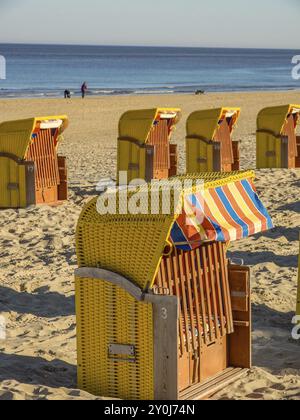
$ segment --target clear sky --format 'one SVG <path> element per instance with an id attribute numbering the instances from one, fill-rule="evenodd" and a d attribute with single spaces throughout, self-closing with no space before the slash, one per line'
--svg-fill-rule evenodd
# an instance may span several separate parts
<path id="1" fill-rule="evenodd" d="M 299 49 L 300 7 L 300 0 L 131 0 L 50 0 L 0 0 L 0 42 L 55 43 L 93 44 L 110 45 L 141 45 L 231 47 L 279 48 L 291 48 Z"/>

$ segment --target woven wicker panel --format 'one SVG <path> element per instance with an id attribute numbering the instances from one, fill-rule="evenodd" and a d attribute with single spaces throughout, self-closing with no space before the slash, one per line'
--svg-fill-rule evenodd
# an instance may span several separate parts
<path id="1" fill-rule="evenodd" d="M 77 252 L 79 267 L 97 267 L 112 271 L 124 276 L 144 290 L 152 286 L 154 280 L 160 263 L 165 245 L 170 233 L 174 218 L 173 215 L 166 216 L 162 215 L 112 215 L 102 216 L 97 212 L 96 205 L 97 199 L 91 201 L 83 211 L 78 224 L 77 231 Z"/>
<path id="2" fill-rule="evenodd" d="M 94 395 L 133 400 L 152 400 L 154 396 L 154 389 L 153 332 L 153 325 L 152 308 L 150 304 L 139 303 L 121 289 L 106 282 L 93 279 L 82 279 L 76 278 L 77 337 L 78 343 L 78 379 L 80 388 Z M 136 353 L 136 361 L 120 360 L 114 360 L 109 357 L 108 348 L 112 344 L 134 345 Z"/>

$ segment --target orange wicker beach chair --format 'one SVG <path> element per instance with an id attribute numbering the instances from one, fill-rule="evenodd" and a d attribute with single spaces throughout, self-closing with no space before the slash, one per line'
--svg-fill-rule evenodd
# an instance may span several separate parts
<path id="1" fill-rule="evenodd" d="M 257 124 L 257 168 L 261 169 L 270 168 L 281 168 L 292 169 L 300 166 L 300 138 L 296 134 L 297 124 L 299 123 L 300 105 L 287 105 L 263 109 L 258 115 Z"/>
<path id="2" fill-rule="evenodd" d="M 240 169 L 240 142 L 236 141 L 232 141 L 232 134 L 240 115 L 240 108 L 219 108 L 216 109 L 197 111 L 191 114 L 187 121 L 187 136 L 186 143 L 187 173 L 212 172 L 225 172 L 236 171 Z"/>
<path id="3" fill-rule="evenodd" d="M 67 185 L 67 178 L 66 159 L 57 155 L 57 149 L 63 133 L 68 125 L 68 118 L 65 116 L 57 116 L 53 117 L 33 118 L 30 119 L 6 122 L 0 123 L 0 208 L 24 208 L 33 204 L 53 204 L 67 199 L 68 192 Z"/>
<path id="4" fill-rule="evenodd" d="M 245 373 L 251 366 L 251 308 L 250 271 L 248 267 L 233 264 L 226 255 L 228 243 L 273 227 L 271 219 L 258 197 L 253 182 L 254 172 L 226 174 L 203 174 L 204 184 L 183 189 L 179 197 L 172 195 L 171 214 L 163 214 L 162 195 L 157 198 L 158 214 L 126 214 L 126 209 L 132 193 L 126 198 L 119 192 L 117 199 L 119 209 L 115 215 L 102 215 L 97 212 L 97 198 L 87 204 L 80 217 L 77 229 L 77 252 L 79 267 L 76 271 L 76 298 L 79 388 L 95 395 L 132 400 L 190 400 L 207 398 Z M 147 197 L 151 194 L 148 186 L 142 186 L 139 192 Z M 196 176 L 173 179 L 182 182 L 189 180 L 195 182 Z M 183 201 L 185 211 L 181 211 Z"/>
<path id="5" fill-rule="evenodd" d="M 170 143 L 172 133 L 180 119 L 181 113 L 180 109 L 164 108 L 155 109 L 131 111 L 126 112 L 121 118 L 119 124 L 118 153 L 118 176 L 121 171 L 127 173 L 128 183 L 136 179 L 141 179 L 149 182 L 153 179 L 164 179 L 177 174 L 177 146 Z"/>

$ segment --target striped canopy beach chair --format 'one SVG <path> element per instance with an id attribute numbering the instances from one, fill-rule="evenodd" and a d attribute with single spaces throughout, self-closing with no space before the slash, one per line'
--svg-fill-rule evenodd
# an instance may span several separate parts
<path id="1" fill-rule="evenodd" d="M 172 133 L 181 116 L 181 110 L 172 108 L 160 108 L 156 109 L 129 111 L 122 116 L 119 123 L 118 154 L 118 163 L 117 168 L 119 177 L 120 171 L 127 173 L 127 177 L 128 183 L 136 179 L 141 179 L 149 182 L 153 179 L 164 179 L 177 174 L 177 146 L 170 143 Z"/>
<path id="2" fill-rule="evenodd" d="M 186 155 L 187 161 L 187 173 L 214 172 L 228 172 L 240 170 L 240 154 L 239 147 L 240 143 L 237 141 L 232 141 L 232 134 L 239 118 L 241 112 L 239 108 L 224 108 L 197 111 L 191 114 L 187 121 Z"/>
<path id="3" fill-rule="evenodd" d="M 270 168 L 281 168 L 292 169 L 300 166 L 300 137 L 297 137 L 296 131 L 300 113 L 300 105 L 286 105 L 263 109 L 259 114 L 257 120 L 257 168 L 261 169 Z"/>
<path id="4" fill-rule="evenodd" d="M 118 208 L 116 214 L 99 214 L 99 203 L 96 198 L 86 205 L 79 219 L 77 230 L 77 252 L 79 267 L 76 271 L 76 299 L 79 388 L 96 395 L 133 400 L 189 400 L 206 398 L 237 379 L 251 367 L 251 299 L 249 267 L 234 264 L 226 255 L 229 241 L 237 240 L 273 227 L 271 219 L 258 196 L 253 183 L 254 172 L 226 174 L 203 174 L 203 183 L 198 184 L 196 176 L 176 178 L 172 181 L 185 185 L 179 194 L 171 194 L 170 212 L 164 213 L 163 191 L 153 197 L 148 185 L 139 188 L 139 199 L 143 196 L 149 199 L 148 204 L 140 214 L 127 214 L 126 209 L 135 196 L 132 191 L 124 198 L 122 188 L 117 193 Z M 153 200 L 158 214 L 151 214 Z M 108 200 L 111 193 L 107 192 L 103 199 Z"/>
<path id="5" fill-rule="evenodd" d="M 67 185 L 67 179 L 66 158 L 57 155 L 57 150 L 63 133 L 68 125 L 68 118 L 65 116 L 49 116 L 51 117 L 33 118 L 22 120 L 4 122 L 0 124 L 0 208 L 23 208 L 33 204 L 53 204 L 67 199 L 68 192 Z"/>

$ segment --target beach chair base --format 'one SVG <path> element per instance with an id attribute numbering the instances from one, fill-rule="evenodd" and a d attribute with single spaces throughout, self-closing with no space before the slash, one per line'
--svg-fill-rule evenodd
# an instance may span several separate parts
<path id="1" fill-rule="evenodd" d="M 191 401 L 204 400 L 208 400 L 223 389 L 247 375 L 250 369 L 233 368 L 229 368 L 221 373 L 211 378 L 203 383 L 190 388 L 180 394 L 180 400 Z"/>
<path id="2" fill-rule="evenodd" d="M 68 199 L 68 191 L 67 170 L 66 157 L 62 156 L 58 156 L 58 163 L 59 181 L 58 185 L 51 186 L 42 188 L 37 188 L 35 195 L 35 204 L 39 205 L 43 204 L 52 205 L 56 206 L 61 204 Z"/>
<path id="3" fill-rule="evenodd" d="M 194 260 L 204 264 L 208 273 L 205 277 L 203 270 L 195 272 L 188 261 L 189 253 L 176 251 L 169 257 L 164 257 L 157 277 L 158 287 L 147 294 L 127 279 L 115 273 L 92 267 L 76 269 L 76 306 L 78 333 L 78 387 L 95 395 L 104 395 L 123 399 L 180 400 L 206 399 L 237 379 L 251 368 L 251 314 L 250 271 L 248 267 L 233 265 L 224 260 L 223 244 L 207 244 L 201 252 L 192 254 Z M 209 307 L 206 318 L 198 316 L 198 321 L 192 316 L 187 316 L 187 307 L 191 308 L 193 296 L 181 280 L 188 278 L 196 280 L 201 272 L 199 283 L 199 290 L 211 290 L 213 296 L 219 295 L 226 319 L 217 308 Z M 96 314 L 99 310 L 100 300 L 103 313 L 112 311 L 111 305 L 114 300 L 106 300 L 113 290 L 122 299 L 115 302 L 113 319 L 108 317 L 105 323 L 96 321 Z M 130 392 L 124 385 L 126 381 L 122 375 L 116 371 L 117 388 L 111 381 L 113 366 L 127 376 L 131 386 Z M 165 276 L 168 271 L 174 273 L 175 285 L 167 291 L 164 286 L 164 279 L 171 283 L 172 279 Z M 133 373 L 144 383 L 144 395 L 134 379 Z M 177 288 L 176 284 L 181 287 L 183 306 L 175 293 Z M 143 354 L 135 351 L 142 345 Z M 102 351 L 95 344 L 99 340 Z M 124 326 L 118 330 L 118 326 L 122 321 Z M 129 330 L 124 327 L 133 322 Z M 194 295 L 194 299 L 198 299 L 199 292 Z M 145 369 L 152 363 L 152 369 Z M 221 259 L 216 258 L 219 251 Z M 209 263 L 206 267 L 206 255 Z M 141 319 L 145 321 L 145 325 L 141 324 Z M 113 331 L 118 332 L 115 337 Z"/>
<path id="4" fill-rule="evenodd" d="M 270 129 L 257 129 L 257 168 L 260 169 L 272 168 L 283 169 L 294 169 L 300 166 L 300 138 L 295 136 L 295 121 L 293 116 L 290 116 L 286 122 L 283 131 L 284 133 L 278 134 Z"/>
<path id="5" fill-rule="evenodd" d="M 188 154 L 187 173 L 212 172 L 232 172 L 240 170 L 240 141 L 232 142 L 232 153 L 233 159 L 224 159 L 224 154 L 222 151 L 222 147 L 220 142 L 212 141 L 208 142 L 204 140 L 198 139 L 196 140 L 192 139 L 188 139 L 187 142 Z M 198 142 L 198 151 L 193 154 L 189 148 L 191 147 L 192 143 L 197 144 Z M 196 160 L 195 164 L 195 156 L 199 156 Z"/>

